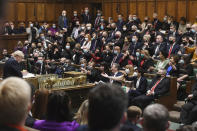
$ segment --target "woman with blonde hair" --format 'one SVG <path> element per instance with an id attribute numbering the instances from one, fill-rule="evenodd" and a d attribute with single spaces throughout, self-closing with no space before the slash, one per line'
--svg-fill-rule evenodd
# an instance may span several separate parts
<path id="1" fill-rule="evenodd" d="M 74 118 L 74 120 L 77 120 L 75 121 L 81 125 L 87 125 L 88 123 L 88 107 L 89 105 L 88 100 L 85 100 L 81 105 L 79 109 L 75 115 Z"/>
<path id="2" fill-rule="evenodd" d="M 85 40 L 81 48 L 84 52 L 85 53 L 86 53 L 90 50 L 91 44 L 91 38 L 90 34 L 86 34 L 85 36 Z"/>

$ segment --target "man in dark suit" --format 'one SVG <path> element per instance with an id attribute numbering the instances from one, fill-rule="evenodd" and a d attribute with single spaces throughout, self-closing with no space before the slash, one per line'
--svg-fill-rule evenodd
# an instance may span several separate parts
<path id="1" fill-rule="evenodd" d="M 176 43 L 176 39 L 175 36 L 171 35 L 169 38 L 169 44 L 167 45 L 167 49 L 168 57 L 169 59 L 171 55 L 177 54 L 180 48 L 180 45 Z"/>
<path id="2" fill-rule="evenodd" d="M 22 75 L 23 77 L 21 70 L 22 72 L 22 69 L 19 63 L 21 62 L 24 57 L 24 56 L 23 52 L 19 51 L 15 51 L 12 55 L 14 57 L 9 58 L 6 62 L 4 66 L 3 73 L 3 77 L 4 79 L 8 77 L 14 76 L 17 77 L 21 77 L 22 79 Z"/>
<path id="3" fill-rule="evenodd" d="M 144 72 L 143 70 L 139 68 L 137 71 L 137 76 L 130 77 L 126 76 L 125 75 L 126 80 L 131 81 L 135 82 L 134 83 L 134 88 L 132 89 L 128 92 L 129 98 L 129 102 L 132 102 L 133 98 L 137 97 L 138 96 L 142 95 L 146 93 L 147 81 L 146 77 L 143 76 Z M 132 103 L 129 103 L 130 106 Z"/>
<path id="4" fill-rule="evenodd" d="M 123 54 L 122 54 L 119 46 L 115 46 L 114 49 L 114 55 L 111 65 L 113 65 L 115 63 L 120 64 L 121 62 L 121 60 L 123 56 Z"/>
<path id="5" fill-rule="evenodd" d="M 159 54 L 159 52 L 163 51 L 166 52 L 167 48 L 167 44 L 163 41 L 163 37 L 161 35 L 157 35 L 156 39 L 156 43 L 150 47 L 150 53 L 152 57 L 153 55 L 153 58 L 158 58 Z"/>
<path id="6" fill-rule="evenodd" d="M 160 28 L 161 30 L 162 23 L 159 21 L 157 13 L 153 13 L 153 22 L 152 23 L 155 30 L 158 31 Z"/>
<path id="7" fill-rule="evenodd" d="M 166 70 L 162 69 L 163 70 L 159 70 L 156 77 L 153 79 L 150 85 L 147 90 L 146 94 L 145 95 L 141 95 L 137 97 L 134 98 L 132 102 L 133 102 L 135 106 L 136 105 L 140 107 L 142 108 L 140 109 L 143 109 L 153 101 L 160 96 L 163 95 L 169 91 L 170 83 L 169 79 L 167 78 L 166 77 Z"/>
<path id="8" fill-rule="evenodd" d="M 58 23 L 60 29 L 66 31 L 67 31 L 67 30 L 69 27 L 69 21 L 66 15 L 67 12 L 64 10 L 63 9 L 62 14 L 63 15 L 59 16 Z"/>
<path id="9" fill-rule="evenodd" d="M 137 35 L 133 35 L 132 38 L 132 43 L 129 48 L 129 51 L 131 55 L 135 57 L 136 55 L 136 53 L 137 49 L 141 49 L 142 45 L 138 40 L 138 36 Z"/>
<path id="10" fill-rule="evenodd" d="M 121 14 L 118 15 L 118 20 L 116 24 L 117 24 L 117 26 L 118 30 L 122 30 L 123 26 L 125 23 L 123 19 Z"/>
<path id="11" fill-rule="evenodd" d="M 180 119 L 183 124 L 191 124 L 196 121 L 197 121 L 197 83 L 195 83 L 192 88 L 192 93 L 186 98 L 187 102 L 187 103 L 182 106 L 181 110 Z"/>
<path id="12" fill-rule="evenodd" d="M 86 6 L 85 11 L 81 14 L 82 20 L 83 25 L 84 24 L 91 23 L 91 17 L 89 13 L 89 8 L 87 7 Z"/>

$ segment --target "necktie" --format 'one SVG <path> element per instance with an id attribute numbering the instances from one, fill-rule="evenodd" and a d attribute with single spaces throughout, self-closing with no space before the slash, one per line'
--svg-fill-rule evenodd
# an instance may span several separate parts
<path id="1" fill-rule="evenodd" d="M 170 56 L 172 51 L 173 45 L 171 45 L 168 56 L 169 59 Z"/>
<path id="2" fill-rule="evenodd" d="M 151 88 L 151 92 L 152 94 L 159 83 L 160 83 L 161 79 L 157 81 L 155 85 Z"/>

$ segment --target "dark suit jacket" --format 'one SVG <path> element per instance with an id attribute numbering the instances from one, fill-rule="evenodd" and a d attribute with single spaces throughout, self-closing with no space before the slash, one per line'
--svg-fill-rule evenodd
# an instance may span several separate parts
<path id="1" fill-rule="evenodd" d="M 84 24 L 91 23 L 91 18 L 90 14 L 85 15 L 87 14 L 83 14 L 81 15 L 82 19 L 82 23 Z"/>
<path id="2" fill-rule="evenodd" d="M 121 82 L 117 81 L 114 81 L 113 79 L 113 84 L 121 86 L 122 85 Z M 114 76 L 116 77 L 120 77 L 118 76 L 124 75 L 120 72 L 119 72 Z"/>
<path id="3" fill-rule="evenodd" d="M 160 45 L 158 53 L 155 55 L 158 56 L 160 51 L 165 51 L 166 53 L 167 49 L 167 44 L 163 42 L 164 43 L 160 43 L 162 44 Z M 151 56 L 155 54 L 155 51 L 158 45 L 156 44 L 155 44 L 151 46 L 150 49 L 150 54 Z"/>
<path id="4" fill-rule="evenodd" d="M 20 64 L 12 57 L 10 58 L 6 61 L 6 62 L 4 66 L 3 72 L 3 76 L 4 80 L 5 78 L 13 76 L 19 77 L 23 78 L 21 77 L 23 76 L 21 72 L 22 70 Z"/>
<path id="5" fill-rule="evenodd" d="M 143 45 L 139 42 L 138 42 L 135 44 L 132 43 L 129 48 L 129 51 L 131 55 L 136 56 L 136 50 L 141 48 L 142 46 Z"/>
<path id="6" fill-rule="evenodd" d="M 172 49 L 171 54 L 172 55 L 173 54 L 177 54 L 180 48 L 180 45 L 176 44 L 175 44 Z M 167 44 L 167 53 L 169 53 L 171 45 L 169 44 Z"/>
<path id="7" fill-rule="evenodd" d="M 122 21 L 118 20 L 116 24 L 117 24 L 117 28 L 120 30 L 122 30 L 123 26 L 125 23 L 122 19 Z"/>
<path id="8" fill-rule="evenodd" d="M 152 23 L 154 28 L 155 28 L 156 32 L 157 31 L 160 29 L 161 29 L 162 24 L 158 19 L 154 19 Z"/>
<path id="9" fill-rule="evenodd" d="M 121 128 L 120 131 L 141 131 L 143 130 L 134 124 L 128 121 L 127 120 Z"/>
<path id="10" fill-rule="evenodd" d="M 125 78 L 127 79 L 125 80 L 134 81 L 134 86 L 136 89 L 136 91 L 137 91 L 141 94 L 142 94 L 146 93 L 147 83 L 147 79 L 146 78 L 142 76 L 140 80 L 138 88 L 136 88 L 136 85 L 138 79 L 137 76 L 131 77 L 130 78 L 126 76 Z"/>
<path id="11" fill-rule="evenodd" d="M 59 16 L 58 23 L 59 28 L 61 29 L 65 28 L 69 28 L 69 22 L 68 17 L 65 16 L 66 21 L 67 25 L 65 27 L 64 24 L 64 17 L 63 16 Z"/>
<path id="12" fill-rule="evenodd" d="M 156 87 L 154 91 L 155 94 L 153 95 L 156 97 L 163 95 L 169 91 L 170 87 L 170 82 L 169 78 L 165 77 L 165 79 L 164 77 L 162 81 L 160 81 L 160 82 Z M 149 87 L 148 86 L 148 90 L 152 90 L 150 89 L 156 84 L 159 79 L 160 78 L 157 77 L 153 78 L 153 79 Z"/>

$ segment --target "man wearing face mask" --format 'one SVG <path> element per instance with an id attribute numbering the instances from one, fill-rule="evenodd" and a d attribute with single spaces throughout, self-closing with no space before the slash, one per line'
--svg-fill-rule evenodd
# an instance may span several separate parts
<path id="1" fill-rule="evenodd" d="M 99 10 L 97 10 L 97 16 L 95 20 L 94 25 L 95 29 L 98 28 L 99 24 L 100 26 L 102 12 Z"/>
<path id="2" fill-rule="evenodd" d="M 77 40 L 77 39 L 79 36 L 79 32 L 81 27 L 80 26 L 80 22 L 78 21 L 77 20 L 75 26 L 72 31 L 71 36 L 73 39 Z"/>
<path id="3" fill-rule="evenodd" d="M 161 29 L 162 24 L 159 20 L 158 18 L 158 14 L 157 13 L 153 13 L 153 20 L 152 25 L 153 23 L 153 27 L 157 32 L 160 28 Z"/>
<path id="4" fill-rule="evenodd" d="M 134 105 L 141 107 L 141 109 L 143 109 L 157 98 L 160 96 L 161 96 L 168 92 L 170 87 L 170 82 L 169 78 L 166 77 L 166 70 L 164 69 L 162 69 L 158 71 L 156 77 L 154 78 L 153 79 L 151 83 L 147 89 L 146 94 L 142 95 L 139 96 L 134 98 L 133 101 Z"/>
<path id="5" fill-rule="evenodd" d="M 89 8 L 87 7 L 85 7 L 84 13 L 83 11 L 81 15 L 82 19 L 82 23 L 84 24 L 91 23 L 91 17 L 89 13 Z"/>
<path id="6" fill-rule="evenodd" d="M 142 95 L 146 93 L 147 81 L 146 77 L 143 76 L 144 72 L 143 69 L 139 68 L 138 67 L 136 74 L 136 76 L 130 77 L 129 78 L 127 74 L 125 77 L 125 79 L 129 81 L 133 81 L 134 83 L 134 88 L 130 89 L 129 93 L 128 91 L 129 99 L 129 103 L 130 101 L 129 105 L 132 105 L 132 100 L 136 97 Z"/>
<path id="7" fill-rule="evenodd" d="M 117 24 L 117 26 L 118 30 L 122 30 L 123 26 L 125 23 L 121 14 L 118 15 L 118 20 L 116 24 Z"/>
<path id="8" fill-rule="evenodd" d="M 105 62 L 108 68 L 109 66 L 110 68 L 113 58 L 113 53 L 112 53 L 109 45 L 106 45 L 104 50 L 102 51 L 104 52 L 101 52 L 102 57 L 101 55 L 102 59 L 103 57 L 103 62 Z"/>
<path id="9" fill-rule="evenodd" d="M 75 10 L 73 11 L 72 24 L 72 30 L 75 26 L 76 28 L 76 22 L 80 20 L 78 16 L 78 12 Z"/>
<path id="10" fill-rule="evenodd" d="M 92 29 L 92 25 L 93 24 L 89 23 L 87 24 L 86 25 L 86 32 L 84 33 L 92 35 L 92 33 L 95 31 Z"/>
<path id="11" fill-rule="evenodd" d="M 115 38 L 114 43 L 115 46 L 118 46 L 122 49 L 124 41 L 124 39 L 122 37 L 122 33 L 119 31 L 118 30 L 115 34 Z"/>
<path id="12" fill-rule="evenodd" d="M 176 39 L 172 34 L 169 38 L 169 41 L 167 45 L 168 58 L 170 58 L 171 55 L 173 55 L 177 54 L 180 49 L 180 48 L 179 44 L 176 43 Z"/>
<path id="13" fill-rule="evenodd" d="M 164 16 L 162 24 L 161 29 L 166 31 L 170 29 L 170 24 L 168 22 L 168 16 Z"/>
<path id="14" fill-rule="evenodd" d="M 138 19 L 137 15 L 134 14 L 133 17 L 133 24 L 137 26 L 138 27 L 140 26 L 138 25 L 142 23 L 141 22 L 139 18 Z"/>
<path id="15" fill-rule="evenodd" d="M 135 35 L 133 35 L 132 38 L 132 42 L 129 48 L 130 54 L 134 56 L 135 58 L 136 54 L 137 49 L 141 49 L 142 45 L 139 41 L 138 43 L 138 37 Z"/>
<path id="16" fill-rule="evenodd" d="M 58 25 L 60 29 L 65 31 L 66 33 L 67 31 L 67 30 L 69 27 L 69 21 L 66 15 L 67 15 L 67 13 L 64 9 L 62 12 L 62 13 L 61 17 L 60 15 L 58 21 Z"/>
<path id="17" fill-rule="evenodd" d="M 34 73 L 37 74 L 41 74 L 39 75 L 44 74 L 46 73 L 45 70 L 45 65 L 44 58 L 42 56 L 38 56 L 38 60 L 36 62 L 34 66 Z"/>
<path id="18" fill-rule="evenodd" d="M 119 46 L 115 46 L 114 49 L 114 54 L 113 59 L 111 65 L 113 65 L 115 63 L 120 64 L 121 63 L 121 59 L 123 56 L 123 54 L 122 54 Z"/>
<path id="19" fill-rule="evenodd" d="M 67 59 L 72 59 L 73 55 L 74 55 L 71 49 L 70 44 L 71 43 L 67 43 L 65 47 L 65 49 L 63 49 L 62 53 L 61 51 L 61 57 L 65 57 Z"/>

